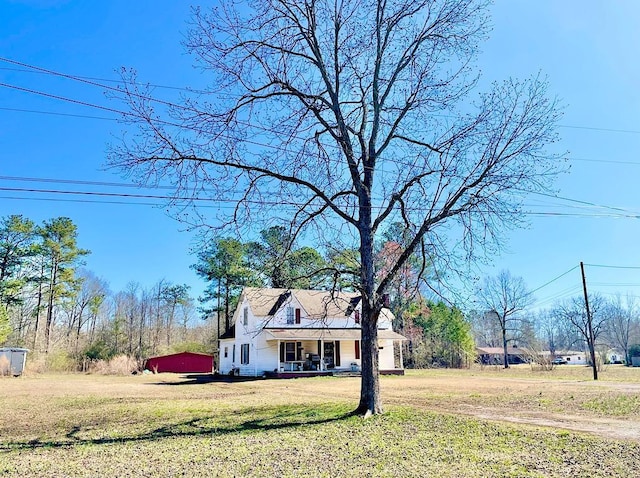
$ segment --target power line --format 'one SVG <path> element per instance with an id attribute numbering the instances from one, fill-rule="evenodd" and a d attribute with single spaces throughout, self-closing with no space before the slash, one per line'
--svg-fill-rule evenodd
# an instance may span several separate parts
<path id="1" fill-rule="evenodd" d="M 570 125 L 558 124 L 558 127 L 562 128 L 573 129 L 586 130 L 595 131 L 610 132 L 630 134 L 640 134 L 640 130 L 631 130 L 610 128 L 592 127 L 586 126 Z"/>
<path id="2" fill-rule="evenodd" d="M 233 208 L 236 203 L 241 202 L 248 205 L 275 206 L 279 206 L 285 209 L 297 210 L 303 206 L 309 205 L 292 201 L 279 201 L 224 199 L 193 197 L 177 197 L 169 196 L 114 193 L 82 191 L 69 191 L 28 188 L 10 188 L 0 187 L 0 191 L 33 193 L 42 194 L 85 195 L 104 197 L 117 197 L 151 199 L 159 199 L 168 201 L 205 202 L 211 202 L 218 203 L 218 208 Z M 522 214 L 526 216 L 590 218 L 594 217 L 605 218 L 631 217 L 633 216 L 611 215 L 604 215 L 577 213 L 523 212 Z M 39 198 L 5 197 L 8 199 L 13 199 L 18 200 L 23 199 L 48 201 L 53 199 L 45 198 Z M 91 202 L 78 199 L 67 199 L 66 202 Z M 380 210 L 385 208 L 385 206 L 371 206 L 372 209 Z M 215 207 L 215 206 L 199 204 L 198 207 Z M 90 201 L 100 203 L 108 203 L 108 201 Z M 172 206 L 183 206 L 186 204 L 178 204 L 176 203 Z M 219 204 L 225 202 L 226 206 Z"/>
<path id="3" fill-rule="evenodd" d="M 640 270 L 640 266 L 629 266 L 611 265 L 595 264 L 591 264 L 585 263 L 585 266 L 593 267 L 598 268 L 622 269 L 625 269 Z"/>
<path id="4" fill-rule="evenodd" d="M 120 187 L 143 189 L 154 189 L 175 190 L 175 187 L 166 185 L 144 186 L 136 184 L 117 182 L 94 181 L 69 179 L 49 178 L 28 177 L 20 176 L 0 176 L 0 180 L 9 181 L 32 182 L 37 182 L 61 184 L 88 185 L 93 186 Z M 539 195 L 555 199 L 589 205 L 600 208 L 604 208 L 629 213 L 630 211 L 615 207 L 597 205 L 589 202 L 543 193 L 533 192 L 532 194 Z M 546 203 L 547 206 L 564 207 L 573 207 L 560 204 Z M 538 207 L 538 205 L 525 205 L 525 207 Z M 234 191 L 234 193 L 240 194 L 242 191 Z M 377 198 L 377 200 L 384 200 L 384 198 Z"/>
<path id="5" fill-rule="evenodd" d="M 575 270 L 579 267 L 576 265 L 570 269 L 554 278 L 544 284 L 529 292 L 529 294 L 532 294 L 545 287 L 556 281 Z"/>
<path id="6" fill-rule="evenodd" d="M 579 213 L 550 211 L 527 210 L 523 214 L 530 217 L 556 217 L 593 218 L 631 218 L 636 219 L 640 217 L 638 213 L 608 206 L 598 205 L 590 202 L 549 194 L 533 192 L 534 194 L 555 199 L 601 208 L 612 210 L 616 213 L 589 213 L 583 212 Z M 114 187 L 121 187 L 141 189 L 154 189 L 175 190 L 175 188 L 167 185 L 143 186 L 127 183 L 46 178 L 11 176 L 0 176 L 0 180 L 37 182 Z M 119 196 L 115 193 L 101 193 L 97 192 L 87 193 L 81 191 L 59 190 L 50 190 L 38 188 L 0 188 L 2 190 L 17 192 L 26 192 L 60 194 L 81 194 L 110 195 Z M 210 198 L 185 197 L 137 195 L 139 197 L 168 200 L 203 201 L 212 201 Z M 303 203 L 288 201 L 244 201 L 248 204 L 262 204 L 301 207 Z M 227 200 L 223 202 L 236 203 L 236 199 Z M 563 204 L 551 204 L 555 207 L 563 207 Z M 382 209 L 384 206 L 373 206 L 373 208 Z M 525 205 L 525 207 L 539 207 L 536 205 Z M 121 197 L 135 197 L 131 195 L 121 195 Z M 234 193 L 241 195 L 242 191 L 234 191 Z M 377 201 L 384 201 L 386 198 L 378 198 Z"/>
<path id="7" fill-rule="evenodd" d="M 19 69 L 2 67 L 0 69 L 5 70 L 21 72 L 37 73 L 62 77 L 69 79 L 86 83 L 90 85 L 121 92 L 123 90 L 106 85 L 95 83 L 98 81 L 121 84 L 127 84 L 122 80 L 118 80 L 94 77 L 90 76 L 82 76 L 70 74 L 48 69 L 16 60 L 4 57 L 0 57 L 0 62 L 3 62 L 23 67 Z M 559 129 L 560 128 L 619 133 L 628 134 L 640 134 L 640 130 L 613 128 L 608 128 L 580 125 L 558 124 Z M 208 94 L 213 93 L 210 91 L 189 89 L 191 88 L 153 84 L 148 84 L 150 87 L 183 91 L 201 94 Z M 148 100 L 160 102 L 171 106 L 186 109 L 190 109 L 182 105 L 178 105 L 142 95 L 136 95 Z"/>
<path id="8" fill-rule="evenodd" d="M 162 203 L 150 203 L 127 201 L 116 201 L 100 200 L 78 199 L 48 198 L 23 197 L 5 196 L 0 196 L 0 199 L 26 201 L 36 201 L 59 202 L 81 203 L 104 204 L 131 205 L 138 205 L 160 207 L 166 207 L 166 204 Z"/>
<path id="9" fill-rule="evenodd" d="M 122 187 L 143 189 L 161 189 L 174 190 L 175 188 L 171 186 L 158 185 L 156 186 L 140 186 L 136 184 L 126 183 L 80 180 L 66 179 L 48 178 L 26 177 L 18 176 L 0 176 L 0 180 L 13 181 L 40 182 L 48 183 L 69 184 L 117 187 Z"/>
<path id="10" fill-rule="evenodd" d="M 25 66 L 25 68 L 0 67 L 0 70 L 36 74 L 53 75 L 60 76 L 56 74 L 58 73 L 51 70 L 41 69 L 35 65 L 31 65 L 6 58 L 0 58 L 0 61 Z M 149 83 L 147 85 L 154 88 L 163 89 L 182 91 L 193 93 L 204 94 L 210 93 L 210 91 L 194 89 L 187 87 L 182 87 Z M 85 80 L 98 81 L 120 84 L 125 84 L 125 82 L 121 80 L 112 79 L 88 76 L 76 75 L 68 74 L 69 77 Z"/>
<path id="11" fill-rule="evenodd" d="M 0 87 L 4 87 L 15 90 L 59 100 L 76 104 L 87 107 L 89 107 L 111 112 L 126 116 L 137 116 L 133 114 L 112 108 L 94 104 L 83 101 L 54 94 L 9 84 L 5 83 L 0 83 Z"/>
<path id="12" fill-rule="evenodd" d="M 49 115 L 67 117 L 75 117 L 85 119 L 91 119 L 111 121 L 118 121 L 117 118 L 104 117 L 98 116 L 67 113 L 44 110 L 27 109 L 4 107 L 0 107 L 0 111 L 10 111 L 34 114 Z M 580 158 L 571 156 L 567 158 L 570 161 L 586 162 L 608 164 L 616 164 L 634 166 L 640 166 L 640 162 L 634 161 L 607 160 L 605 159 Z M 272 129 L 256 125 L 251 125 L 254 127 L 262 130 L 266 132 L 276 132 Z M 397 161 L 393 161 L 399 164 L 404 164 Z M 189 129 L 186 126 L 185 129 Z M 241 122 L 240 124 L 245 124 Z"/>
<path id="13" fill-rule="evenodd" d="M 213 201 L 235 203 L 240 200 L 234 199 L 222 199 L 200 198 L 195 196 L 185 197 L 180 197 L 168 195 L 153 195 L 118 193 L 93 192 L 66 190 L 54 190 L 38 188 L 18 188 L 0 187 L 0 190 L 16 192 L 60 194 L 69 194 L 141 198 L 193 201 Z M 174 187 L 165 185 L 149 186 L 142 187 L 134 184 L 113 182 L 44 178 L 12 176 L 0 176 L 0 180 L 11 181 L 41 182 L 48 183 L 112 187 L 121 187 L 141 189 L 151 189 L 174 190 Z M 637 218 L 638 214 L 626 213 L 578 213 L 546 211 L 528 211 L 523 213 L 528 216 L 551 217 L 589 217 L 612 218 Z M 283 205 L 287 206 L 302 207 L 303 203 L 283 201 L 244 201 L 251 204 Z M 580 203 L 591 204 L 583 201 L 538 193 L 545 196 Z M 384 206 L 373 206 L 373 208 L 380 209 Z M 563 207 L 560 203 L 556 205 L 556 207 Z M 618 208 L 610 208 L 622 211 Z M 234 192 L 240 194 L 239 190 Z"/>
<path id="14" fill-rule="evenodd" d="M 558 199 L 570 202 L 577 203 L 594 207 L 613 210 L 615 211 L 628 213 L 628 211 L 622 208 L 610 206 L 596 204 L 588 201 L 580 200 L 575 199 L 561 196 L 547 193 L 533 191 L 531 194 L 547 197 L 555 199 Z M 525 192 L 524 190 L 520 192 Z"/>
<path id="15" fill-rule="evenodd" d="M 75 81 L 83 82 L 92 86 L 127 94 L 149 101 L 156 102 L 171 107 L 199 113 L 201 112 L 193 108 L 141 94 L 132 92 L 125 92 L 121 89 L 98 83 L 92 80 L 112 82 L 126 84 L 126 82 L 92 77 L 82 77 L 47 69 L 15 60 L 0 57 L 1 61 L 31 69 L 44 74 L 61 77 Z M 100 109 L 140 119 L 139 115 L 70 98 L 12 85 L 0 83 L 3 86 L 38 95 Z M 618 130 L 610 128 L 599 128 L 583 126 L 565 125 L 558 125 L 560 127 L 628 133 L 633 132 L 640 133 L 640 131 L 626 130 Z M 155 119 L 158 123 L 191 130 L 202 133 L 201 129 L 186 126 Z M 246 143 L 268 148 L 281 149 L 272 145 L 250 141 Z M 248 126 L 260 129 L 265 132 L 276 133 L 281 133 L 273 129 L 247 124 Z M 70 114 L 41 111 L 42 114 L 53 114 L 63 116 L 77 116 Z M 118 121 L 114 118 L 96 117 L 92 119 Z M 38 110 L 22 110 L 26 112 L 36 113 Z M 576 160 L 589 161 L 599 161 L 580 158 Z M 79 117 L 90 117 L 82 115 L 77 115 Z M 229 137 L 220 133 L 221 137 Z M 176 89 L 183 89 L 176 87 L 170 87 Z M 396 161 L 399 165 L 402 162 Z M 195 92 L 194 90 L 184 90 Z M 611 162 L 605 160 L 601 162 Z M 1 108 L 8 110 L 10 108 Z M 298 139 L 304 139 L 295 136 Z M 164 85 L 156 85 L 164 87 Z"/>
<path id="16" fill-rule="evenodd" d="M 84 191 L 56 190 L 29 188 L 18 188 L 0 187 L 0 191 L 52 194 L 71 195 L 80 195 L 104 197 L 119 197 L 137 199 L 135 198 L 146 199 L 157 199 L 173 201 L 229 203 L 234 204 L 240 201 L 236 199 L 209 198 L 195 197 L 178 197 L 167 195 L 157 195 L 141 194 L 119 193 L 104 192 Z M 265 201 L 249 200 L 243 199 L 242 202 L 247 204 L 266 205 L 302 206 L 302 203 L 298 203 L 283 201 Z"/>
<path id="17" fill-rule="evenodd" d="M 591 286 L 606 287 L 640 287 L 640 283 L 634 283 L 626 282 L 628 283 L 620 282 L 617 283 L 613 282 L 594 282 L 590 281 L 589 285 Z"/>
<path id="18" fill-rule="evenodd" d="M 569 296 L 571 296 L 583 290 L 580 284 L 576 284 L 569 287 L 551 294 L 551 295 L 539 300 L 536 300 L 535 304 L 538 306 L 542 306 Z"/>
<path id="19" fill-rule="evenodd" d="M 630 161 L 609 160 L 599 159 L 578 158 L 574 157 L 569 157 L 568 160 L 572 161 L 591 162 L 596 163 L 615 164 L 619 164 L 636 166 L 640 166 L 640 162 Z"/>
<path id="20" fill-rule="evenodd" d="M 598 205 L 594 203 L 540 193 L 536 193 L 545 196 L 578 203 L 600 208 L 611 209 L 621 214 L 583 214 L 552 212 L 537 212 L 533 211 L 526 213 L 531 216 L 584 217 L 605 217 L 638 218 L 640 214 L 633 213 L 624 209 Z M 69 102 L 83 106 L 95 108 L 125 116 L 143 119 L 135 114 L 71 98 L 4 83 L 0 83 L 1 86 L 33 94 L 40 95 L 58 100 Z M 90 85 L 122 92 L 122 90 L 70 75 L 49 70 L 4 58 L 0 58 L 0 60 L 34 69 L 41 72 L 91 84 Z M 150 101 L 156 101 L 169 106 L 178 108 L 189 109 L 183 106 L 149 97 L 144 95 L 134 94 L 134 95 Z M 160 123 L 180 128 L 189 129 L 202 133 L 202 129 L 172 123 L 161 120 L 154 120 Z M 51 112 L 42 112 L 46 114 L 55 114 L 107 120 L 116 120 L 115 118 L 93 117 L 86 115 L 75 115 Z M 282 147 L 276 146 L 255 141 L 246 141 L 251 144 L 282 151 Z M 268 132 L 274 132 L 272 129 L 257 127 Z M 35 112 L 35 110 L 21 110 L 28 112 Z M 6 110 L 17 110 L 19 109 L 2 108 Z M 409 165 L 398 161 L 394 161 L 400 164 Z M 229 137 L 221 133 L 221 137 Z M 620 130 L 628 133 L 630 130 Z M 571 127 L 569 124 L 564 127 Z"/>
<path id="21" fill-rule="evenodd" d="M 117 118 L 102 117 L 98 116 L 86 115 L 67 113 L 55 112 L 51 111 L 39 110 L 24 109 L 4 107 L 0 107 L 0 110 L 9 111 L 29 113 L 38 114 L 58 116 L 69 117 L 73 117 L 85 119 L 92 119 L 113 121 L 117 121 Z"/>

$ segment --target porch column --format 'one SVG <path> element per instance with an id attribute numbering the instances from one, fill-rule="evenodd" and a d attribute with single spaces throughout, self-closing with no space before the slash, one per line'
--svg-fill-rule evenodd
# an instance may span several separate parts
<path id="1" fill-rule="evenodd" d="M 403 341 L 399 341 L 399 348 L 400 354 L 399 352 L 400 362 L 400 369 L 402 369 L 404 368 L 403 363 Z"/>
<path id="2" fill-rule="evenodd" d="M 319 352 L 320 358 L 320 371 L 321 371 L 325 370 L 324 357 L 324 340 L 322 339 L 320 339 L 320 348 Z"/>
<path id="3" fill-rule="evenodd" d="M 281 342 L 279 338 L 277 341 L 277 349 L 276 353 L 277 361 L 276 373 L 279 373 L 280 371 L 281 364 L 280 361 L 280 349 L 281 345 L 280 344 Z"/>
<path id="4" fill-rule="evenodd" d="M 253 343 L 255 351 L 254 354 L 254 361 L 255 359 L 254 368 L 254 376 L 257 377 L 258 375 L 257 369 L 258 365 L 258 348 L 256 343 L 258 339 L 254 339 L 254 343 Z"/>

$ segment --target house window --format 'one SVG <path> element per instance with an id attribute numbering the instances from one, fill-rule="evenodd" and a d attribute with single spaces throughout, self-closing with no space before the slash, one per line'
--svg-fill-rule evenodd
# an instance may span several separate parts
<path id="1" fill-rule="evenodd" d="M 296 359 L 296 343 L 294 342 L 286 342 L 285 345 L 285 361 L 295 361 Z"/>
<path id="2" fill-rule="evenodd" d="M 245 307 L 243 311 L 243 325 L 246 326 L 248 325 L 248 307 Z"/>
<path id="3" fill-rule="evenodd" d="M 242 344 L 241 347 L 241 364 L 245 365 L 250 363 L 249 362 L 249 344 Z"/>
<path id="4" fill-rule="evenodd" d="M 284 362 L 301 361 L 304 356 L 302 342 L 280 342 L 280 362 Z"/>
<path id="5" fill-rule="evenodd" d="M 571 361 L 571 357 L 567 357 L 566 361 L 567 359 L 567 362 Z"/>
<path id="6" fill-rule="evenodd" d="M 355 359 L 360 359 L 360 342 L 361 341 L 357 340 L 355 342 Z"/>
<path id="7" fill-rule="evenodd" d="M 286 314 L 286 323 L 289 324 L 293 324 L 294 322 L 294 311 L 293 307 L 287 307 Z"/>
<path id="8" fill-rule="evenodd" d="M 295 311 L 295 324 L 300 324 L 301 322 L 301 310 L 300 308 L 296 308 Z"/>
<path id="9" fill-rule="evenodd" d="M 229 347 L 225 346 L 224 351 L 224 357 L 227 358 L 228 356 L 228 348 Z"/>
<path id="10" fill-rule="evenodd" d="M 354 316 L 355 322 L 356 324 L 360 324 L 360 310 L 358 309 L 354 311 Z"/>

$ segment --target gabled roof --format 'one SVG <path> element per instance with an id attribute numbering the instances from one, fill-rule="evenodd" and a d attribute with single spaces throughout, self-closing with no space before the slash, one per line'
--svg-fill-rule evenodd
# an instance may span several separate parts
<path id="1" fill-rule="evenodd" d="M 361 330 L 354 328 L 350 329 L 340 328 L 267 328 L 263 329 L 268 333 L 271 338 L 267 338 L 266 340 L 326 340 L 357 340 L 361 339 Z M 378 332 L 378 339 L 388 339 L 402 341 L 407 339 L 403 336 L 391 330 L 380 329 Z"/>
<path id="2" fill-rule="evenodd" d="M 181 352 L 180 352 L 169 354 L 150 357 L 146 360 L 162 359 L 181 356 L 200 356 L 209 358 L 213 358 L 213 355 L 205 353 L 185 351 Z"/>
<path id="3" fill-rule="evenodd" d="M 327 317 L 336 318 L 349 316 L 353 310 L 353 305 L 361 295 L 357 293 L 293 289 L 259 288 L 252 288 L 246 287 L 243 292 L 244 297 L 248 301 L 255 316 L 262 317 L 274 315 L 290 296 L 294 297 L 306 311 L 308 317 L 320 319 Z"/>

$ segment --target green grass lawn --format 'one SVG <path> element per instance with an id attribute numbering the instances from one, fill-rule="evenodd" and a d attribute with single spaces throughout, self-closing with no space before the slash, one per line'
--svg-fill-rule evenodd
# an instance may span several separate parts
<path id="1" fill-rule="evenodd" d="M 331 378 L 233 383 L 191 383 L 176 376 L 114 377 L 62 375 L 0 379 L 0 476 L 136 476 L 155 477 L 180 476 L 315 476 L 532 477 L 632 477 L 640 475 L 640 443 L 631 441 L 614 440 L 560 430 L 492 422 L 416 406 L 395 404 L 391 399 L 385 414 L 367 420 L 351 415 L 358 384 L 357 379 Z M 402 389 L 404 383 L 427 380 L 428 374 L 383 378 L 383 389 Z M 625 402 L 617 408 L 630 408 Z"/>

